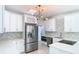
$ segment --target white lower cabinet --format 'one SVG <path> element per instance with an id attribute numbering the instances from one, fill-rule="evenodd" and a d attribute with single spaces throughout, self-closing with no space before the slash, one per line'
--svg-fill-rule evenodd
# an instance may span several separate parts
<path id="1" fill-rule="evenodd" d="M 12 54 L 17 53 L 16 46 L 16 42 L 13 40 L 1 40 L 0 43 L 0 54 Z"/>
<path id="2" fill-rule="evenodd" d="M 62 50 L 54 47 L 50 47 L 49 50 L 49 54 L 71 54 L 69 52 L 65 51 Z"/>
<path id="3" fill-rule="evenodd" d="M 21 54 L 22 53 L 24 52 L 24 40 L 17 40 L 16 42 L 16 46 L 17 52 Z"/>
<path id="4" fill-rule="evenodd" d="M 24 52 L 24 43 L 22 38 L 22 40 L 20 39 L 16 39 L 12 40 L 0 40 L 0 54 L 19 54 L 23 52 Z"/>

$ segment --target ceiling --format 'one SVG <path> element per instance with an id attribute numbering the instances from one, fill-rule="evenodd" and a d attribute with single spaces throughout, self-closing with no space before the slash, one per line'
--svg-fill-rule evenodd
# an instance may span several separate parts
<path id="1" fill-rule="evenodd" d="M 50 18 L 56 15 L 69 12 L 74 11 L 78 11 L 79 9 L 79 5 L 41 5 L 41 8 L 44 10 L 40 13 L 41 15 L 41 17 Z M 40 8 L 37 8 L 37 5 L 6 5 L 6 8 L 14 11 L 26 13 L 38 16 L 38 9 Z"/>

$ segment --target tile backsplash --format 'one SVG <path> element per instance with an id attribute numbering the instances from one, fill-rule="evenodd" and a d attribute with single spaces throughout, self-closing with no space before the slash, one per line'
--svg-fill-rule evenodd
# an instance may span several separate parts
<path id="1" fill-rule="evenodd" d="M 23 32 L 9 32 L 1 34 L 0 35 L 0 39 L 22 39 L 23 37 Z"/>
<path id="2" fill-rule="evenodd" d="M 64 32 L 62 36 L 63 36 L 63 39 L 70 40 L 74 41 L 72 40 L 76 41 L 79 41 L 79 32 Z"/>
<path id="3" fill-rule="evenodd" d="M 60 37 L 60 33 L 56 32 L 45 32 L 45 36 L 54 37 Z"/>

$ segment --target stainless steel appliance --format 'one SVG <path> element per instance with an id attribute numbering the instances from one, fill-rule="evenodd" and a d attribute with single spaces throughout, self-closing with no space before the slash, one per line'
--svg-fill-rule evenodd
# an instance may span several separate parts
<path id="1" fill-rule="evenodd" d="M 25 50 L 26 54 L 28 52 L 30 52 L 38 49 L 38 28 L 36 24 L 31 24 L 25 23 Z"/>

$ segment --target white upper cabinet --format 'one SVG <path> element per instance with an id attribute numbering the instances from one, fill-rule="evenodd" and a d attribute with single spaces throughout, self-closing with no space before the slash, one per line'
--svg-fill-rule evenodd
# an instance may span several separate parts
<path id="1" fill-rule="evenodd" d="M 65 15 L 64 24 L 64 31 L 67 32 L 79 32 L 79 12 L 74 13 Z"/>
<path id="2" fill-rule="evenodd" d="M 29 23 L 37 23 L 37 18 L 33 16 L 28 15 L 24 15 L 24 22 Z"/>
<path id="3" fill-rule="evenodd" d="M 56 31 L 56 26 L 55 19 L 53 18 L 51 19 L 49 19 L 45 21 L 44 22 L 45 26 L 44 24 L 45 28 L 45 31 Z"/>
<path id="4" fill-rule="evenodd" d="M 17 18 L 17 25 L 18 31 L 21 31 L 22 33 L 23 29 L 23 20 L 22 15 L 19 15 L 18 13 Z"/>
<path id="5" fill-rule="evenodd" d="M 66 17 L 65 15 L 64 24 L 64 31 L 67 32 L 71 32 L 72 30 L 72 19 L 70 19 L 71 17 L 67 15 Z"/>
<path id="6" fill-rule="evenodd" d="M 17 30 L 17 17 L 15 13 L 10 13 L 10 21 L 9 19 L 10 23 L 10 32 L 16 32 Z"/>
<path id="7" fill-rule="evenodd" d="M 3 31 L 3 24 L 2 26 L 3 22 L 2 20 L 3 14 L 3 6 L 0 5 L 0 33 L 4 32 Z"/>
<path id="8" fill-rule="evenodd" d="M 4 31 L 7 32 L 17 32 L 22 31 L 22 24 L 23 26 L 22 22 L 23 24 L 22 19 L 22 15 L 8 11 L 5 10 L 4 25 Z"/>
<path id="9" fill-rule="evenodd" d="M 59 16 L 55 18 L 56 20 L 56 31 L 59 33 L 64 31 L 64 17 L 63 16 Z"/>
<path id="10" fill-rule="evenodd" d="M 10 31 L 13 32 L 11 31 L 16 32 L 17 31 L 18 32 L 22 31 L 22 25 L 23 21 L 22 23 L 23 19 L 22 21 L 22 15 L 14 13 L 11 13 L 10 26 Z"/>
<path id="11" fill-rule="evenodd" d="M 10 30 L 10 13 L 7 11 L 5 11 L 4 14 L 4 21 L 3 19 L 4 27 L 4 32 L 9 32 Z"/>

